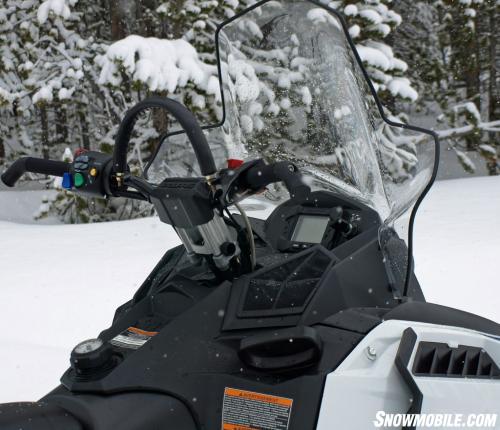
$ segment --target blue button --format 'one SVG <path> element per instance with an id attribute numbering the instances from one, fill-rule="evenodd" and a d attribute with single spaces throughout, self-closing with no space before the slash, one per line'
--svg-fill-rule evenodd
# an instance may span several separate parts
<path id="1" fill-rule="evenodd" d="M 73 186 L 73 182 L 72 175 L 69 173 L 67 172 L 63 174 L 62 187 L 66 189 L 71 189 Z"/>

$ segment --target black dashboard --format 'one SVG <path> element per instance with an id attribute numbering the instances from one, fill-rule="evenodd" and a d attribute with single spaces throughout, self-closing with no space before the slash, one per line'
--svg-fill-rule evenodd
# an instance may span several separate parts
<path id="1" fill-rule="evenodd" d="M 367 206 L 325 191 L 312 192 L 310 198 L 305 202 L 298 204 L 292 200 L 288 201 L 276 208 L 265 223 L 265 235 L 268 242 L 273 248 L 282 252 L 299 252 L 316 245 L 322 245 L 327 249 L 331 250 L 369 229 L 379 226 L 381 221 L 377 213 Z"/>

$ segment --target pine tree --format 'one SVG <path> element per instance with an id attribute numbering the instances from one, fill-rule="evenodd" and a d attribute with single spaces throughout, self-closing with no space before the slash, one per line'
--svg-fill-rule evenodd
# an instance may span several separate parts
<path id="1" fill-rule="evenodd" d="M 405 20 L 395 36 L 395 51 L 410 62 L 409 76 L 416 86 L 421 96 L 416 104 L 411 107 L 416 110 L 416 114 L 437 118 L 436 128 L 443 141 L 456 153 L 457 159 L 466 171 L 474 172 L 476 167 L 466 152 L 476 151 L 483 157 L 490 175 L 500 173 L 498 166 L 499 137 L 498 96 L 498 78 L 497 71 L 500 61 L 496 44 L 497 34 L 492 23 L 498 16 L 500 9 L 497 2 L 489 0 L 454 0 L 426 2 L 422 1 L 414 2 L 403 0 L 398 5 L 398 10 L 405 14 Z"/>
<path id="2" fill-rule="evenodd" d="M 333 2 L 346 18 L 349 28 L 349 32 L 356 44 L 357 49 L 380 96 L 389 108 L 393 107 L 395 99 L 403 99 L 413 102 L 417 100 L 418 94 L 410 82 L 405 76 L 408 70 L 408 65 L 395 54 L 391 46 L 394 42 L 393 34 L 403 21 L 401 15 L 395 11 L 395 3 L 391 0 L 365 0 L 359 1 L 345 0 Z"/>

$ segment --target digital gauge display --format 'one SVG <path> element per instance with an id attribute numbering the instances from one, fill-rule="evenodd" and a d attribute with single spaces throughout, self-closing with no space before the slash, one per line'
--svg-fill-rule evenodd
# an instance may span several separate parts
<path id="1" fill-rule="evenodd" d="M 331 218 L 324 216 L 301 215 L 298 219 L 293 232 L 291 240 L 294 242 L 313 243 L 317 244 L 321 243 L 325 232 Z"/>

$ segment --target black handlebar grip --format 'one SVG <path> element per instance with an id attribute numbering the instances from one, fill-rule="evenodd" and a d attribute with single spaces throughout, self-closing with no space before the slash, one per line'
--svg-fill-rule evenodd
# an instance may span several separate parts
<path id="1" fill-rule="evenodd" d="M 280 162 L 268 165 L 260 163 L 251 168 L 246 172 L 244 180 L 249 187 L 253 189 L 259 189 L 275 182 L 283 181 L 292 198 L 303 200 L 307 198 L 311 191 L 309 186 L 304 183 L 302 176 L 296 166 L 289 162 Z"/>
<path id="2" fill-rule="evenodd" d="M 276 176 L 274 169 L 275 165 L 274 164 L 266 165 L 263 161 L 259 161 L 257 164 L 247 170 L 244 174 L 244 186 L 250 188 L 254 190 L 258 190 L 263 188 L 272 183 L 280 181 L 280 178 Z"/>
<path id="3" fill-rule="evenodd" d="M 60 161 L 49 160 L 30 157 L 24 157 L 15 161 L 1 176 L 2 182 L 9 187 L 13 187 L 22 175 L 27 172 L 63 177 L 64 173 L 69 172 L 71 164 Z"/>
<path id="4" fill-rule="evenodd" d="M 287 162 L 280 162 L 275 164 L 274 170 L 276 174 L 285 184 L 289 192 L 292 199 L 304 200 L 308 197 L 311 192 L 310 187 L 304 183 L 304 179 L 300 172 L 294 164 Z"/>

